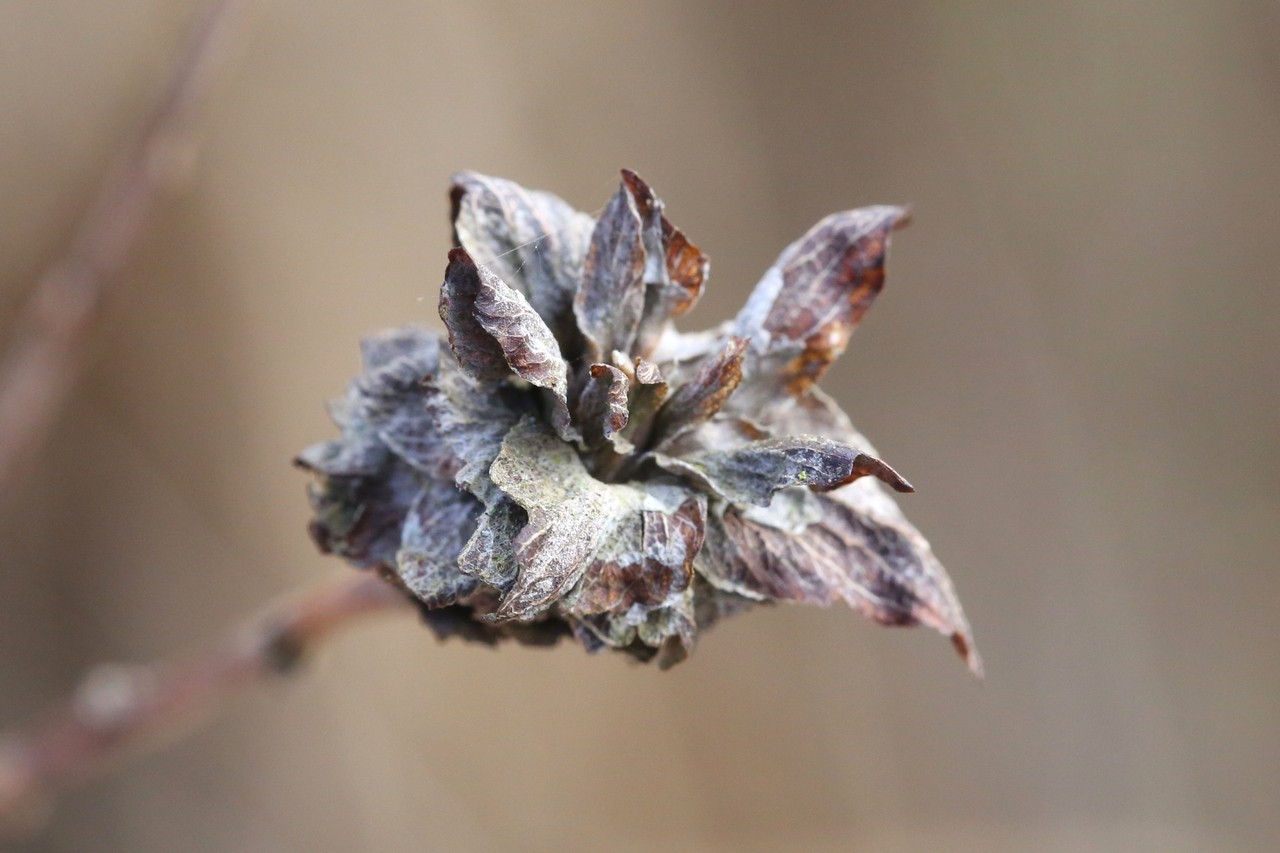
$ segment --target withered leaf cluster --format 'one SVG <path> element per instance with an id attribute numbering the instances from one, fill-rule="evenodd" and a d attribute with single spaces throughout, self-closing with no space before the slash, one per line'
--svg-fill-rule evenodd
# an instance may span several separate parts
<path id="1" fill-rule="evenodd" d="M 708 259 L 664 214 L 664 205 L 644 181 L 625 169 L 620 186 L 597 218 L 577 211 L 556 196 L 476 173 L 455 175 L 451 196 L 454 237 L 438 306 L 448 337 L 415 326 L 390 330 L 363 341 L 364 371 L 331 408 L 342 437 L 307 448 L 296 462 L 313 473 L 311 534 L 322 549 L 379 571 L 420 600 L 427 623 L 440 635 L 546 644 L 570 634 L 591 651 L 608 648 L 668 666 L 689 655 L 698 633 L 724 616 L 774 601 L 828 605 L 841 600 L 880 624 L 929 626 L 948 636 L 975 673 L 981 666 L 948 575 L 885 489 L 911 491 L 815 383 L 837 356 L 883 286 L 885 253 L 902 208 L 868 207 L 827 216 L 781 254 L 735 319 L 707 332 L 679 333 L 672 322 L 695 304 L 707 280 Z"/>

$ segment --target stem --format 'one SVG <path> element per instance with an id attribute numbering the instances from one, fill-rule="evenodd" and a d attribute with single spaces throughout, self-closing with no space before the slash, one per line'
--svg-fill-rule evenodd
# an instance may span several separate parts
<path id="1" fill-rule="evenodd" d="M 157 195 L 176 181 L 190 160 L 192 151 L 191 124 L 206 98 L 232 38 L 243 24 L 250 0 L 210 0 L 195 24 L 189 41 L 173 69 L 161 97 L 115 171 L 102 184 L 94 203 L 78 226 L 66 253 L 41 274 L 16 323 L 14 339 L 0 365 L 0 492 L 7 491 L 18 469 L 34 455 L 78 374 L 80 347 L 111 284 L 117 279 L 130 250 L 139 238 Z"/>
<path id="2" fill-rule="evenodd" d="M 241 689 L 291 671 L 302 657 L 337 629 L 363 615 L 412 609 L 406 595 L 375 573 L 348 573 L 271 606 L 264 614 L 196 656 L 181 662 L 152 666 L 100 666 L 89 673 L 69 702 L 24 732 L 14 732 L 0 738 L 0 826 L 26 830 L 39 821 L 59 792 L 96 774 L 123 756 L 140 753 L 197 725 Z"/>

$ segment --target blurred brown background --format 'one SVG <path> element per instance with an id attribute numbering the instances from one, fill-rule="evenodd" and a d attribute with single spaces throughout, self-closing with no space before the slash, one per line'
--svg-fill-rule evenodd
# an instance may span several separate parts
<path id="1" fill-rule="evenodd" d="M 1280 13 L 1251 3 L 866 3 L 680 3 L 278 2 L 264 4 L 241 58 L 203 119 L 206 144 L 185 191 L 166 202 L 135 256 L 94 345 L 93 364 L 31 474 L 0 509 L 0 726 L 29 718 L 99 660 L 149 660 L 208 638 L 274 593 L 339 568 L 307 542 L 304 477 L 287 465 L 296 449 L 332 433 L 321 404 L 354 372 L 362 332 L 434 315 L 447 235 L 445 191 L 450 172 L 469 167 L 556 191 L 588 211 L 604 203 L 623 164 L 637 168 L 665 197 L 671 217 L 713 256 L 712 287 L 693 320 L 708 324 L 732 313 L 779 250 L 826 212 L 873 202 L 913 202 L 917 222 L 896 239 L 887 289 L 825 386 L 919 490 L 902 502 L 951 570 L 987 661 L 988 683 L 977 687 L 936 634 L 877 629 L 847 610 L 771 609 L 717 627 L 690 662 L 667 674 L 580 652 L 438 646 L 409 618 L 356 628 L 328 647 L 303 677 L 255 693 L 197 736 L 70 796 L 29 850 L 1273 850 L 1280 841 L 1280 622 L 1280 454 L 1276 447 L 1280 239 Z M 0 335 L 42 267 L 57 255 L 101 176 L 151 100 L 195 6 L 163 0 L 3 2 L 0 20 Z"/>

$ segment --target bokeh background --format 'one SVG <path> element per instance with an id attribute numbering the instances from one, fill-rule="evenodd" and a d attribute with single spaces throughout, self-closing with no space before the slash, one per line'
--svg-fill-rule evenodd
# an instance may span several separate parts
<path id="1" fill-rule="evenodd" d="M 361 626 L 330 644 L 302 677 L 255 692 L 197 735 L 71 795 L 27 850 L 1274 850 L 1280 843 L 1280 572 L 1280 357 L 1280 12 L 1253 3 L 688 3 L 278 2 L 263 5 L 238 63 L 205 113 L 203 151 L 183 192 L 163 203 L 93 341 L 91 366 L 32 470 L 0 510 L 0 726 L 28 719 L 100 660 L 149 660 L 199 643 L 279 591 L 339 569 L 305 538 L 304 477 L 287 464 L 296 449 L 332 433 L 322 407 L 355 370 L 361 333 L 410 320 L 431 321 L 448 241 L 446 179 L 460 167 L 509 176 L 595 211 L 613 190 L 618 166 L 636 167 L 664 196 L 672 219 L 713 256 L 711 287 L 692 320 L 707 324 L 733 313 L 780 248 L 829 211 L 878 202 L 912 202 L 916 224 L 896 237 L 887 289 L 824 385 L 920 491 L 902 502 L 952 571 L 988 666 L 980 687 L 932 632 L 877 629 L 845 609 L 771 608 L 717 627 L 690 662 L 666 674 L 567 646 L 551 651 L 437 645 L 410 617 Z M 156 91 L 195 4 L 170 0 L 5 0 L 0 22 L 0 335 L 70 230 Z"/>

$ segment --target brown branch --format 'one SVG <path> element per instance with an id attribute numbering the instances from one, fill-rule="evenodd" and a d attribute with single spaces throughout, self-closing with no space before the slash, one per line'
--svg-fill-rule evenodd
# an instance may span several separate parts
<path id="1" fill-rule="evenodd" d="M 178 179 L 193 152 L 191 122 L 203 104 L 233 36 L 242 28 L 250 0 L 212 0 L 203 10 L 159 100 L 116 170 L 105 180 L 93 204 L 77 228 L 67 252 L 41 275 L 21 313 L 8 351 L 0 365 L 0 493 L 9 487 L 20 466 L 34 455 L 77 376 L 81 344 L 98 309 L 144 227 L 157 194 Z"/>
<path id="2" fill-rule="evenodd" d="M 344 572 L 342 576 L 269 608 L 263 615 L 198 655 L 183 662 L 147 667 L 101 666 L 90 672 L 69 702 L 26 731 L 0 738 L 0 828 L 22 831 L 37 824 L 59 792 L 108 768 L 118 759 L 154 747 L 196 725 L 243 688 L 291 670 L 301 658 L 335 630 L 364 615 L 411 608 L 405 594 L 372 572 Z"/>

